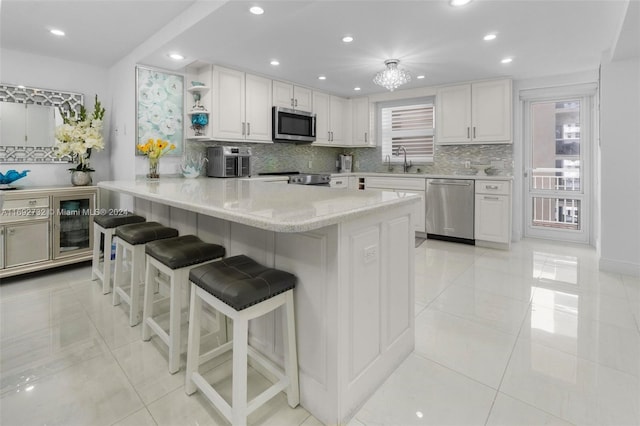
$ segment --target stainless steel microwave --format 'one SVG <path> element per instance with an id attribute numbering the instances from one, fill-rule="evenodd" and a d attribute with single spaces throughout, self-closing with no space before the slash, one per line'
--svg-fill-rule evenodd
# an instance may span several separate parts
<path id="1" fill-rule="evenodd" d="M 316 140 L 316 114 L 302 111 L 279 107 L 273 107 L 272 115 L 273 119 L 272 126 L 273 142 L 304 143 L 310 143 Z"/>

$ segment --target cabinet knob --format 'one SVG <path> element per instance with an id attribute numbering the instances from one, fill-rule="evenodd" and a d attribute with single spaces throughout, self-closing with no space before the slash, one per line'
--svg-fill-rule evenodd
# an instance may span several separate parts
<path id="1" fill-rule="evenodd" d="M 484 199 L 489 200 L 499 200 L 499 197 L 485 196 L 484 195 Z"/>
<path id="2" fill-rule="evenodd" d="M 486 185 L 485 188 L 488 189 L 497 190 L 499 187 L 496 185 Z"/>
<path id="3" fill-rule="evenodd" d="M 364 140 L 366 144 L 368 141 L 368 134 L 366 131 L 364 134 Z"/>
<path id="4" fill-rule="evenodd" d="M 251 123 L 247 122 L 247 135 L 250 135 L 251 134 L 250 129 L 250 124 Z"/>
<path id="5" fill-rule="evenodd" d="M 37 200 L 29 200 L 28 203 L 30 205 L 35 205 L 37 204 Z"/>

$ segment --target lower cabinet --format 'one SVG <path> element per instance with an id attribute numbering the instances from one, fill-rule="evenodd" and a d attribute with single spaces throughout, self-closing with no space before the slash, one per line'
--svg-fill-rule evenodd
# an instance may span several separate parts
<path id="1" fill-rule="evenodd" d="M 511 238 L 511 186 L 510 182 L 504 181 L 480 181 L 476 181 L 475 192 L 475 234 L 476 244 L 482 245 L 482 241 L 509 245 Z"/>
<path id="2" fill-rule="evenodd" d="M 49 229 L 49 220 L 41 221 L 27 221 L 20 223 L 15 223 L 1 227 L 1 231 L 4 235 L 4 268 L 10 268 L 28 264 L 46 261 L 49 259 Z"/>
<path id="3" fill-rule="evenodd" d="M 88 260 L 92 258 L 93 236 L 92 218 L 96 211 L 97 187 L 63 187 L 57 188 L 18 190 L 2 194 L 2 202 L 0 206 L 0 278 Z"/>
<path id="4" fill-rule="evenodd" d="M 365 177 L 365 189 L 378 189 L 389 190 L 401 193 L 412 194 L 416 194 L 420 197 L 421 201 L 416 204 L 416 217 L 414 227 L 416 232 L 426 233 L 426 224 L 425 220 L 426 204 L 426 179 L 422 178 L 413 178 L 375 177 Z"/>

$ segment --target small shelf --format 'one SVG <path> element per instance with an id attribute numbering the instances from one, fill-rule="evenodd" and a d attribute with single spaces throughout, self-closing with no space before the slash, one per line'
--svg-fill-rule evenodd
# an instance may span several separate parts
<path id="1" fill-rule="evenodd" d="M 201 113 L 204 114 L 209 114 L 209 111 L 207 110 L 191 110 L 187 112 L 187 114 L 192 115 Z"/>
<path id="2" fill-rule="evenodd" d="M 187 92 L 193 93 L 194 92 L 208 91 L 211 88 L 208 86 L 192 86 L 188 88 L 187 87 Z"/>
<path id="3" fill-rule="evenodd" d="M 189 136 L 185 139 L 190 140 L 211 140 L 211 138 L 207 136 Z"/>

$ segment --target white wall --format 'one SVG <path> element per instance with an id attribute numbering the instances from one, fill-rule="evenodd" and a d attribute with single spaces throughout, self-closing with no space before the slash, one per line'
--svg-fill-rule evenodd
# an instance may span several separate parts
<path id="1" fill-rule="evenodd" d="M 108 100 L 107 69 L 53 58 L 5 49 L 0 49 L 0 82 L 10 84 L 20 84 L 31 87 L 80 93 L 84 94 L 84 105 L 92 113 L 96 93 L 106 109 L 105 138 L 105 150 L 92 152 L 91 165 L 96 171 L 94 175 L 94 182 L 110 179 L 109 168 L 110 148 L 108 120 L 111 112 L 111 105 Z M 24 187 L 62 185 L 70 185 L 69 164 L 53 163 L 41 164 L 1 164 L 2 171 L 13 169 L 23 170 L 27 169 L 31 170 L 27 177 L 20 180 L 19 185 Z"/>
<path id="2" fill-rule="evenodd" d="M 601 156 L 600 160 L 601 174 L 601 224 L 600 269 L 640 276 L 640 59 L 633 59 L 604 63 L 601 68 L 600 113 Z"/>

